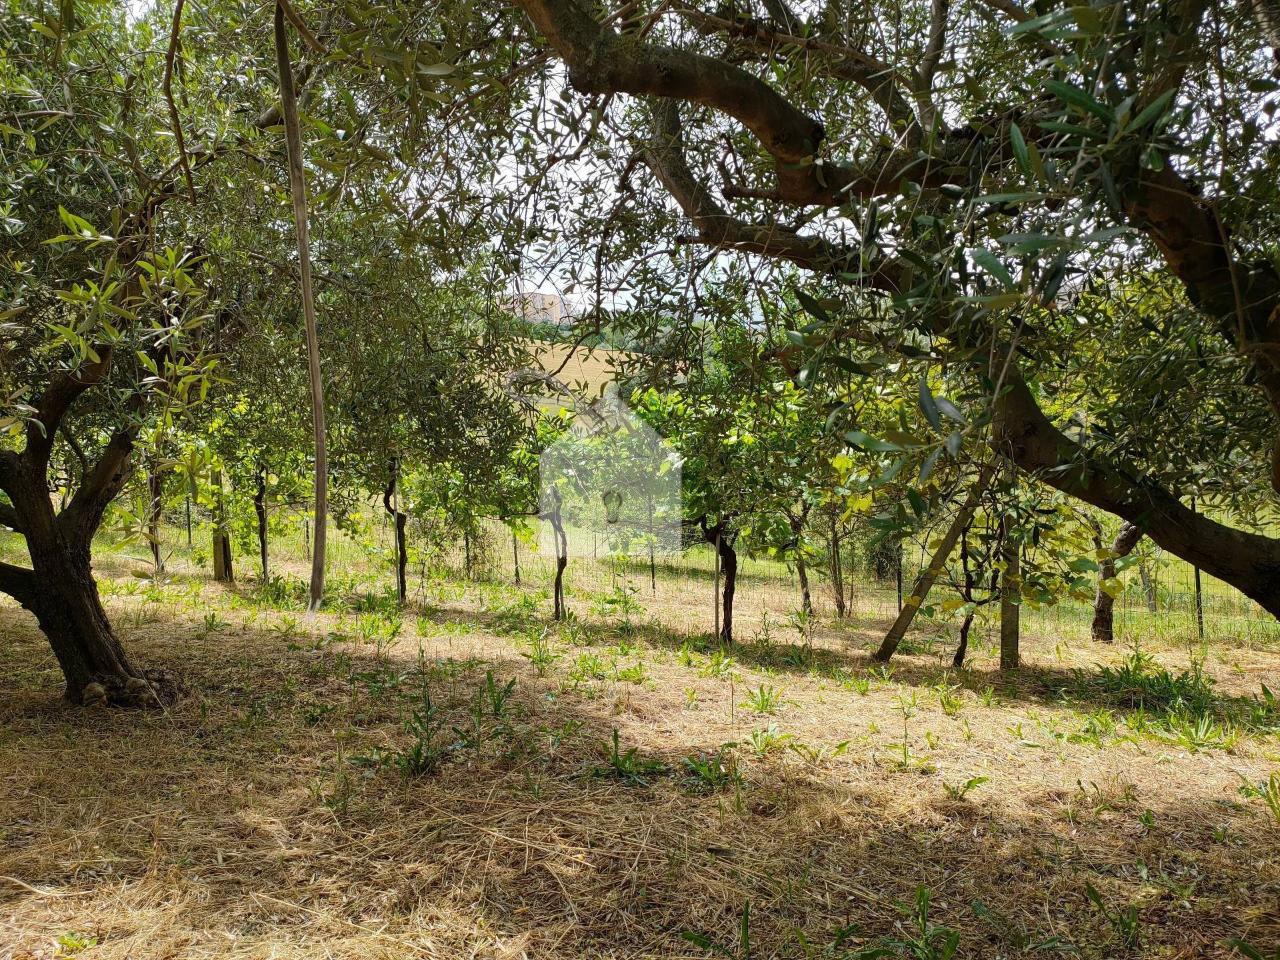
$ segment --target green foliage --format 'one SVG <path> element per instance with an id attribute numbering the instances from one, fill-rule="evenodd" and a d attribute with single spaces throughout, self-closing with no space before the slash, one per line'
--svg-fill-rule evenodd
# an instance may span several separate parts
<path id="1" fill-rule="evenodd" d="M 990 778 L 983 776 L 976 776 L 957 784 L 944 783 L 944 790 L 948 798 L 954 801 L 962 801 L 967 799 L 968 795 L 982 785 L 988 782 Z"/>
<path id="2" fill-rule="evenodd" d="M 617 779 L 629 784 L 646 785 L 653 777 L 666 773 L 666 766 L 658 761 L 642 757 L 635 746 L 624 750 L 620 747 L 620 738 L 618 729 L 614 727 L 610 741 L 605 747 L 604 753 L 605 765 L 591 767 L 590 772 L 593 776 Z"/>
<path id="3" fill-rule="evenodd" d="M 1110 929 L 1121 949 L 1130 952 L 1136 951 L 1140 945 L 1142 929 L 1140 913 L 1136 905 L 1128 904 L 1113 909 L 1108 906 L 1099 892 L 1091 883 L 1086 883 L 1086 896 Z"/>

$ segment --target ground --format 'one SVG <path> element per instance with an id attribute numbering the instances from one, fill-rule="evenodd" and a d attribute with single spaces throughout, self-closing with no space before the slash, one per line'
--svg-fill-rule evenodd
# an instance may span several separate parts
<path id="1" fill-rule="evenodd" d="M 137 660 L 182 674 L 190 693 L 167 713 L 73 708 L 60 700 L 57 667 L 28 614 L 10 605 L 0 610 L 0 958 L 477 958 L 691 957 L 748 955 L 739 937 L 748 904 L 750 957 L 843 957 L 881 946 L 892 956 L 943 957 L 953 930 L 961 957 L 1014 957 L 1038 948 L 1094 957 L 1229 957 L 1237 937 L 1268 956 L 1280 945 L 1280 777 L 1269 808 L 1264 783 L 1280 766 L 1280 708 L 1262 690 L 1280 690 L 1280 649 L 1229 641 L 1201 648 L 1167 632 L 1144 638 L 1138 672 L 1103 673 L 1134 653 L 1128 642 L 1105 648 L 1032 617 L 1019 673 L 1000 675 L 984 633 L 970 670 L 949 672 L 946 637 L 931 625 L 886 669 L 866 657 L 889 622 L 893 594 L 866 584 L 849 622 L 823 615 L 807 642 L 801 630 L 746 609 L 735 649 L 719 651 L 698 619 L 711 581 L 687 574 L 689 597 L 646 603 L 646 590 L 570 594 L 576 620 L 549 627 L 545 584 L 527 574 L 525 586 L 429 576 L 403 614 L 372 584 L 343 583 L 333 609 L 308 619 L 294 587 L 216 586 L 188 563 L 163 581 L 142 580 L 126 553 L 99 559 L 108 610 Z M 1192 703 L 1169 706 L 1168 683 Z"/>

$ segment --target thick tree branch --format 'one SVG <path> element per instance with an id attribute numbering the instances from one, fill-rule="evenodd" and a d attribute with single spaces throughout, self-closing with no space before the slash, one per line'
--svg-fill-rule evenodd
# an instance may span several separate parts
<path id="1" fill-rule="evenodd" d="M 817 37 L 796 35 L 794 24 L 790 26 L 780 19 L 781 29 L 757 20 L 737 21 L 709 14 L 692 7 L 680 6 L 675 10 L 704 34 L 723 34 L 750 49 L 765 55 L 781 55 L 793 49 L 823 57 L 822 67 L 833 76 L 850 81 L 864 88 L 892 122 L 915 123 L 915 113 L 900 88 L 906 79 L 889 65 L 858 50 Z"/>
<path id="2" fill-rule="evenodd" d="M 820 237 L 800 235 L 777 225 L 749 223 L 729 214 L 691 171 L 685 157 L 681 123 L 676 101 L 664 100 L 654 102 L 655 135 L 642 153 L 645 161 L 699 232 L 694 241 L 724 249 L 757 254 L 787 260 L 812 271 L 822 273 L 841 273 L 851 276 L 862 274 L 860 250 L 840 245 Z M 892 292 L 897 289 L 884 274 L 874 273 L 865 277 L 865 284 Z"/>
<path id="3" fill-rule="evenodd" d="M 1082 446 L 1063 435 L 1043 413 L 1015 363 L 1006 372 L 1005 388 L 994 401 L 993 442 L 997 450 L 1038 480 L 1137 525 L 1164 548 L 1234 586 L 1279 616 L 1275 585 L 1280 575 L 1280 540 L 1234 529 L 1191 509 L 1149 479 L 1088 453 Z"/>
<path id="4" fill-rule="evenodd" d="M 598 22 L 589 8 L 577 0 L 516 0 L 567 65 L 572 85 L 583 93 L 625 93 L 673 98 L 704 104 L 738 119 L 753 133 L 768 152 L 782 163 L 801 164 L 810 162 L 825 135 L 822 124 L 791 104 L 784 96 L 752 74 L 716 58 L 623 37 Z"/>

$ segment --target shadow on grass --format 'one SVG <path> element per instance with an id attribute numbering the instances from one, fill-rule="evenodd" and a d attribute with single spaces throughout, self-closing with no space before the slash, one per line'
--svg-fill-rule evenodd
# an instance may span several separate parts
<path id="1" fill-rule="evenodd" d="M 959 931 L 962 958 L 1009 954 L 1020 938 L 1063 937 L 1094 955 L 1117 955 L 1117 927 L 1088 901 L 1085 884 L 1095 886 L 1114 917 L 1133 907 L 1141 943 L 1134 955 L 1226 956 L 1225 941 L 1237 935 L 1265 945 L 1280 936 L 1280 836 L 1250 809 L 1223 803 L 1191 783 L 1138 797 L 1097 797 L 1008 780 L 963 802 L 948 800 L 938 780 L 845 759 L 823 764 L 736 755 L 725 783 L 711 789 L 685 759 L 713 760 L 718 744 L 695 726 L 654 738 L 645 712 L 565 687 L 521 662 L 373 656 L 366 648 L 295 651 L 273 631 L 194 637 L 180 624 L 154 624 L 125 636 L 140 660 L 181 671 L 195 693 L 167 714 L 72 709 L 47 681 L 35 689 L 12 682 L 25 664 L 48 657 L 29 617 L 0 608 L 0 831 L 0 931 L 18 955 L 71 931 L 95 938 L 99 957 L 206 956 L 288 954 L 374 956 L 698 957 L 680 931 L 699 930 L 733 950 L 743 904 L 751 903 L 753 956 L 801 956 L 797 933 L 821 950 L 837 927 L 858 926 L 850 946 L 911 929 L 901 908 L 922 884 L 933 891 L 931 921 Z M 431 775 L 404 778 L 396 767 L 424 725 L 448 747 Z M 970 906 L 977 900 L 993 911 L 983 920 Z M 608 750 L 617 729 L 620 754 Z"/>

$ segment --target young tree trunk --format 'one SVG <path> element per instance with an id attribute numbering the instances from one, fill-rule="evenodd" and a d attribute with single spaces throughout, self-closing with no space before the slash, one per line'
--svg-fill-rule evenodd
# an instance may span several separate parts
<path id="1" fill-rule="evenodd" d="M 732 537 L 721 536 L 719 546 L 721 565 L 724 577 L 721 598 L 722 616 L 721 614 L 720 637 L 725 646 L 733 646 L 733 625 L 734 601 L 738 568 L 738 558 L 732 542 Z"/>
<path id="2" fill-rule="evenodd" d="M 836 612 L 837 618 L 844 619 L 847 613 L 844 590 L 842 562 L 840 553 L 841 543 L 837 519 L 833 512 L 831 519 L 830 540 L 830 581 Z"/>
<path id="3" fill-rule="evenodd" d="M 994 467 L 989 464 L 983 467 L 926 568 L 920 575 L 910 596 L 906 598 L 896 619 L 873 657 L 877 662 L 888 662 L 897 648 L 936 579 L 944 570 L 962 532 L 969 525 L 983 493 L 989 484 Z"/>
<path id="4" fill-rule="evenodd" d="M 323 599 L 325 571 L 327 517 L 327 462 L 324 394 L 319 352 L 317 323 L 313 293 L 309 247 L 306 187 L 297 104 L 282 3 L 277 3 L 275 8 L 274 35 L 281 99 L 281 112 L 284 123 L 297 252 L 299 257 L 299 277 L 307 353 L 315 454 L 314 486 L 316 528 L 310 587 L 310 608 L 318 611 Z"/>
<path id="5" fill-rule="evenodd" d="M 787 518 L 793 540 L 793 548 L 795 552 L 795 564 L 797 576 L 801 592 L 802 610 L 805 615 L 811 615 L 813 611 L 812 598 L 804 552 L 803 532 L 810 508 L 807 504 L 797 513 L 787 512 Z"/>
<path id="6" fill-rule="evenodd" d="M 257 533 L 259 545 L 261 572 L 261 581 L 264 586 L 270 582 L 269 567 L 267 492 L 267 473 L 265 465 L 259 465 L 256 477 L 254 504 L 257 523 Z"/>
<path id="7" fill-rule="evenodd" d="M 472 579 L 472 556 L 470 531 L 464 528 L 464 570 L 466 579 Z"/>
<path id="8" fill-rule="evenodd" d="M 513 561 L 514 561 L 514 581 L 517 586 L 521 585 L 521 576 L 520 561 L 518 545 L 518 536 L 513 528 L 512 533 Z"/>
<path id="9" fill-rule="evenodd" d="M 813 607 L 810 587 L 805 560 L 803 554 L 798 552 L 795 559 L 796 571 L 801 593 L 802 609 L 806 615 L 812 615 Z"/>
<path id="10" fill-rule="evenodd" d="M 223 491 L 221 470 L 215 470 L 212 480 L 216 498 L 212 550 L 213 573 L 215 582 L 234 582 L 234 573 L 231 542 L 227 527 L 226 508 Z"/>
<path id="11" fill-rule="evenodd" d="M 154 467 L 147 475 L 148 488 L 147 533 L 155 574 L 159 575 L 165 573 L 165 566 L 162 546 L 160 538 L 160 531 L 163 509 L 164 471 Z"/>
<path id="12" fill-rule="evenodd" d="M 900 614 L 904 606 L 904 553 L 902 543 L 899 539 L 896 544 L 896 549 L 894 563 L 894 568 L 896 587 L 897 608 Z"/>
<path id="13" fill-rule="evenodd" d="M 388 482 L 384 492 L 384 507 L 394 520 L 394 528 L 397 596 L 400 604 L 404 604 L 407 600 L 407 515 L 399 509 L 398 498 L 398 481 L 400 466 L 398 458 L 392 458 Z M 519 583 L 517 559 L 517 583 Z"/>
<path id="14" fill-rule="evenodd" d="M 960 555 L 963 579 L 962 584 L 962 596 L 966 603 L 973 603 L 974 580 L 969 561 L 968 536 L 969 527 L 967 526 L 961 533 L 960 548 Z M 958 670 L 963 668 L 967 652 L 969 636 L 975 614 L 972 609 L 966 613 L 959 632 L 959 642 L 953 658 L 953 667 Z"/>
<path id="15" fill-rule="evenodd" d="M 715 547 L 717 564 L 717 584 L 720 603 L 717 607 L 717 619 L 716 630 L 721 642 L 727 646 L 731 646 L 733 642 L 733 608 L 738 568 L 738 558 L 733 543 L 734 537 L 727 529 L 727 521 L 722 520 L 714 527 L 708 528 L 704 520 L 701 525 L 704 539 Z M 721 575 L 723 579 L 723 587 L 719 588 Z"/>
<path id="16" fill-rule="evenodd" d="M 1000 579 L 1000 669 L 1013 670 L 1020 666 L 1020 595 L 1021 591 L 1020 568 L 1021 544 L 1002 530 L 1002 551 L 1003 569 Z"/>
<path id="17" fill-rule="evenodd" d="M 562 500 L 558 490 L 551 490 L 552 508 L 548 515 L 553 531 L 556 545 L 557 559 L 553 588 L 554 620 L 563 621 L 567 615 L 563 584 L 563 576 L 568 563 L 567 540 L 561 513 Z"/>
<path id="18" fill-rule="evenodd" d="M 1129 555 L 1142 537 L 1141 527 L 1125 522 L 1121 527 L 1111 546 L 1107 556 L 1100 560 L 1099 583 L 1096 591 L 1094 613 L 1091 628 L 1092 639 L 1097 642 L 1114 643 L 1114 597 L 1103 588 L 1103 583 L 1116 576 L 1116 560 Z M 1095 535 L 1095 542 L 1101 550 L 1100 533 Z"/>

